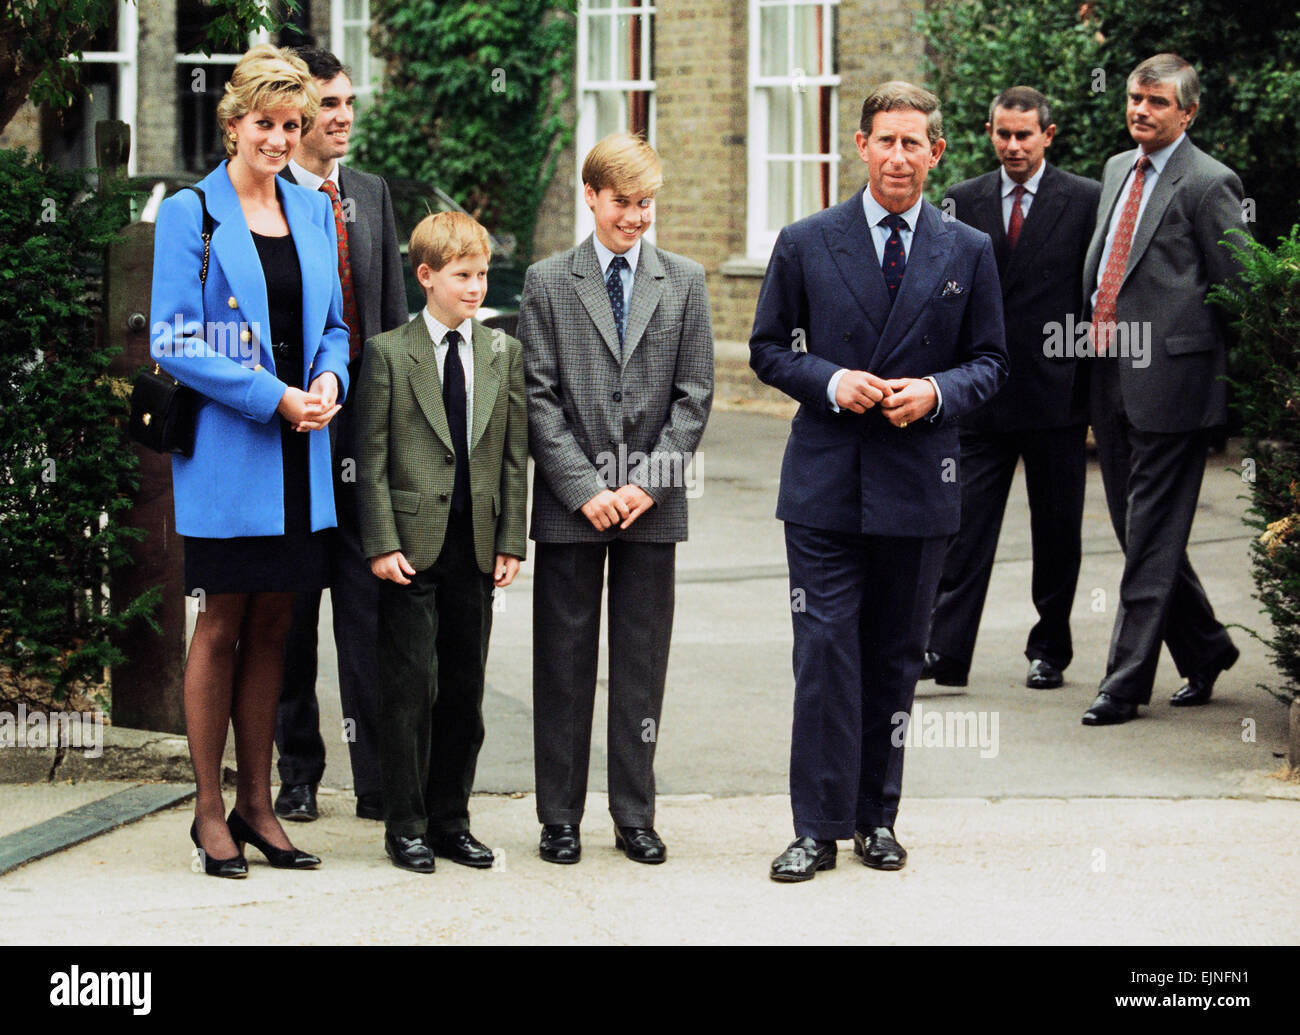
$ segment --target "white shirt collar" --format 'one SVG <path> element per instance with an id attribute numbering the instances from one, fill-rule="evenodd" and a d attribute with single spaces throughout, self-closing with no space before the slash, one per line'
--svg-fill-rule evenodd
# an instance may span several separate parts
<path id="1" fill-rule="evenodd" d="M 1183 131 L 1174 141 L 1162 148 L 1147 155 L 1148 160 L 1158 176 L 1162 171 L 1173 152 L 1187 136 Z M 1138 153 L 1142 153 L 1140 147 Z"/>
<path id="2" fill-rule="evenodd" d="M 603 276 L 607 276 L 609 265 L 616 253 L 604 246 L 593 232 L 592 239 Z M 631 248 L 621 255 L 628 261 L 630 270 L 634 276 L 637 267 L 642 241 L 639 237 Z"/>
<path id="3" fill-rule="evenodd" d="M 866 217 L 869 226 L 875 228 L 889 213 L 873 196 L 869 187 L 863 189 L 863 204 Z M 909 232 L 915 232 L 918 224 L 919 214 L 923 204 L 923 198 L 919 198 L 914 205 L 900 214 L 906 223 Z"/>
<path id="4" fill-rule="evenodd" d="M 1038 170 L 1033 175 L 1029 177 L 1023 185 L 1027 194 L 1036 195 L 1040 183 L 1047 166 L 1046 160 L 1040 163 Z M 1000 174 L 1001 196 L 1005 197 L 1013 192 L 1015 187 L 1019 185 L 1008 175 L 1004 166 L 999 167 Z"/>
<path id="5" fill-rule="evenodd" d="M 339 179 L 340 162 L 335 161 L 329 177 L 323 178 L 300 165 L 294 160 L 290 158 L 288 166 L 298 184 L 312 190 L 319 190 L 327 178 L 335 185 L 336 190 L 341 190 Z"/>
<path id="6" fill-rule="evenodd" d="M 436 348 L 441 348 L 448 331 L 453 329 L 444 325 L 433 316 L 426 305 L 421 311 L 424 318 L 426 327 Z M 467 319 L 454 329 L 460 334 L 462 344 L 472 344 L 472 323 L 471 319 Z"/>

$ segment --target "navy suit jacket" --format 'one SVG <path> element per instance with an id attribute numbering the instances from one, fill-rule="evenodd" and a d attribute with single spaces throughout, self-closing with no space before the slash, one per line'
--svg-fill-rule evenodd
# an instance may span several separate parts
<path id="1" fill-rule="evenodd" d="M 278 406 L 286 385 L 278 378 L 270 342 L 270 313 L 267 288 L 256 248 L 224 162 L 199 183 L 214 224 L 206 286 L 199 281 L 203 255 L 201 203 L 195 192 L 184 189 L 163 202 L 157 216 L 151 304 L 151 356 L 164 370 L 201 394 L 193 456 L 172 458 L 177 533 L 182 535 L 215 538 L 284 534 L 284 501 Z M 288 381 L 305 390 L 319 374 L 330 370 L 338 376 L 341 402 L 348 388 L 348 331 L 343 319 L 333 213 L 327 197 L 276 178 L 277 191 L 296 249 L 302 276 L 303 369 L 289 372 Z M 336 525 L 327 429 L 308 432 L 312 530 Z"/>
<path id="2" fill-rule="evenodd" d="M 959 449 L 956 420 L 990 399 L 1008 375 L 1001 294 L 990 237 L 957 221 L 945 221 L 935 207 L 924 202 L 910 248 L 905 275 L 892 307 L 867 224 L 860 191 L 846 201 L 784 228 L 775 244 L 758 301 L 750 343 L 751 365 L 760 379 L 800 401 L 783 460 L 777 519 L 837 532 L 928 538 L 956 533 L 960 522 Z M 831 376 L 840 368 L 865 370 L 883 378 L 934 376 L 943 398 L 938 417 L 895 429 L 875 406 L 862 414 L 833 410 L 826 394 Z"/>

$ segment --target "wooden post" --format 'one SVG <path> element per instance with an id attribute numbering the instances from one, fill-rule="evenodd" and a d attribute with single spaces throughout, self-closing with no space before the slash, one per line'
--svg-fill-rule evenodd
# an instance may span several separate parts
<path id="1" fill-rule="evenodd" d="M 183 542 L 175 533 L 170 458 L 132 443 L 140 462 L 140 485 L 131 510 L 122 518 L 128 525 L 144 530 L 145 536 L 131 547 L 133 564 L 114 574 L 112 592 L 117 599 L 128 601 L 155 585 L 162 588 L 162 599 L 155 616 L 163 631 L 159 635 L 140 620 L 113 641 L 128 659 L 112 670 L 112 722 L 118 726 L 168 732 L 185 731 L 182 696 L 186 622 L 183 577 Z M 154 246 L 154 224 L 137 222 L 126 226 L 119 240 L 109 247 L 105 261 L 102 341 L 123 348 L 112 363 L 111 375 L 130 379 L 150 361 L 150 301 Z M 98 123 L 96 130 L 102 189 L 123 175 L 129 150 L 129 128 L 123 123 Z"/>

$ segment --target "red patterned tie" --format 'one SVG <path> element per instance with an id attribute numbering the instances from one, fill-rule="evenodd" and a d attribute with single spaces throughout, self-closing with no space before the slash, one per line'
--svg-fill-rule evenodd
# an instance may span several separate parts
<path id="1" fill-rule="evenodd" d="M 1104 355 L 1108 347 L 1117 314 L 1117 296 L 1124 274 L 1130 252 L 1145 180 L 1145 170 L 1151 163 L 1145 154 L 1138 158 L 1132 184 L 1119 220 L 1108 261 L 1099 286 L 1092 322 L 1093 339 L 1097 355 Z"/>
<path id="2" fill-rule="evenodd" d="M 1021 205 L 1022 199 L 1026 191 L 1025 186 L 1017 184 L 1013 192 L 1012 206 L 1006 236 L 1009 248 L 1014 251 L 1024 223 L 1024 216 Z"/>
<path id="3" fill-rule="evenodd" d="M 323 183 L 320 189 L 325 192 L 332 202 L 338 246 L 338 265 L 343 297 L 343 312 L 344 320 L 349 329 L 350 361 L 355 359 L 361 350 L 362 343 L 352 275 L 346 223 L 338 192 L 333 182 L 327 179 Z"/>

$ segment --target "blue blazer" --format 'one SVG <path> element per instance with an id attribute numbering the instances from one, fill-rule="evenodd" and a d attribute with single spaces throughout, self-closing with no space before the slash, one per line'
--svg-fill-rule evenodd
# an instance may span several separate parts
<path id="1" fill-rule="evenodd" d="M 1007 377 L 1002 301 L 994 255 L 988 235 L 956 221 L 945 221 L 929 202 L 923 204 L 909 251 L 905 275 L 892 306 L 870 235 L 860 191 L 846 201 L 784 228 L 775 243 L 758 301 L 750 345 L 752 366 L 760 379 L 800 401 L 783 460 L 777 519 L 831 531 L 891 536 L 931 537 L 955 534 L 960 522 L 959 447 L 956 420 L 989 399 Z M 840 368 L 865 370 L 883 378 L 934 376 L 943 400 L 938 418 L 895 429 L 875 406 L 862 414 L 832 410 L 826 393 L 831 376 Z"/>
<path id="2" fill-rule="evenodd" d="M 201 394 L 193 456 L 172 458 L 177 533 L 212 538 L 275 535 L 284 533 L 284 505 L 278 404 L 286 387 L 275 374 L 266 284 L 256 249 L 224 162 L 199 183 L 214 224 L 206 288 L 199 283 L 203 252 L 201 204 L 195 192 L 184 189 L 162 203 L 157 216 L 151 309 L 151 354 L 163 369 Z M 348 385 L 348 329 L 343 320 L 334 219 L 328 197 L 276 178 L 276 189 L 296 247 L 302 275 L 304 367 L 288 380 L 303 390 L 323 371 L 332 371 L 339 379 L 341 400 Z M 312 530 L 336 526 L 328 429 L 308 432 Z"/>

